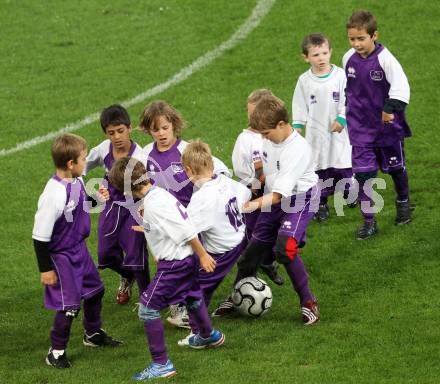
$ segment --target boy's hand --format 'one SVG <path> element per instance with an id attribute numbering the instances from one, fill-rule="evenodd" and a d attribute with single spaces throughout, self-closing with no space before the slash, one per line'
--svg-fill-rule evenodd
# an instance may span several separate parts
<path id="1" fill-rule="evenodd" d="M 334 121 L 331 126 L 331 132 L 333 132 L 340 133 L 343 129 L 343 128 L 342 124 L 337 121 Z"/>
<path id="2" fill-rule="evenodd" d="M 389 124 L 393 122 L 394 120 L 394 114 L 392 113 L 387 113 L 383 111 L 382 114 L 382 120 L 384 124 Z"/>
<path id="3" fill-rule="evenodd" d="M 133 226 L 130 228 L 134 231 L 138 232 L 142 232 L 142 233 L 144 232 L 144 228 L 142 226 L 136 225 L 137 226 Z"/>
<path id="4" fill-rule="evenodd" d="M 57 276 L 54 270 L 51 271 L 43 272 L 42 271 L 40 278 L 41 283 L 44 285 L 52 286 L 56 284 L 58 279 L 57 280 Z"/>
<path id="5" fill-rule="evenodd" d="M 253 201 L 247 201 L 242 207 L 242 213 L 249 213 L 253 212 L 258 209 L 260 208 L 258 203 Z"/>
<path id="6" fill-rule="evenodd" d="M 216 262 L 210 255 L 206 253 L 206 254 L 200 257 L 200 264 L 203 269 L 207 272 L 213 272 L 216 266 Z"/>
<path id="7" fill-rule="evenodd" d="M 108 190 L 108 189 L 103 186 L 100 186 L 97 193 L 96 194 L 97 199 L 101 202 L 104 202 L 109 200 L 110 198 L 110 194 Z"/>

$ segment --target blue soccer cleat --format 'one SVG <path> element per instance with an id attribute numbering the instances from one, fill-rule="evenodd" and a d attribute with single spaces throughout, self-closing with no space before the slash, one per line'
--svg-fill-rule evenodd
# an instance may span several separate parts
<path id="1" fill-rule="evenodd" d="M 149 366 L 142 371 L 134 374 L 132 377 L 133 380 L 138 381 L 144 381 L 159 378 L 169 378 L 177 374 L 177 373 L 171 361 L 169 359 L 164 365 L 157 363 L 152 362 Z"/>
<path id="2" fill-rule="evenodd" d="M 215 348 L 220 346 L 225 342 L 225 337 L 223 333 L 218 330 L 213 330 L 208 338 L 203 338 L 199 333 L 189 338 L 188 343 L 190 347 L 197 349 L 211 348 Z"/>

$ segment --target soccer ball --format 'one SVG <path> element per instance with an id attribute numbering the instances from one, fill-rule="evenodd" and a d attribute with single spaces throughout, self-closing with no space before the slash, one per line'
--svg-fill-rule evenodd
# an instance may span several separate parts
<path id="1" fill-rule="evenodd" d="M 238 312 L 244 315 L 254 317 L 259 317 L 268 311 L 272 304 L 272 294 L 271 289 L 264 280 L 256 277 L 246 277 L 235 284 L 232 296 L 232 300 L 234 305 Z"/>

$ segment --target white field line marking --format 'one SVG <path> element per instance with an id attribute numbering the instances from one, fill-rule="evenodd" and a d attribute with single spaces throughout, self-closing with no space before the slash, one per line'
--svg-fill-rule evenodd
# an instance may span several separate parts
<path id="1" fill-rule="evenodd" d="M 221 44 L 216 48 L 204 54 L 187 66 L 182 69 L 164 82 L 128 100 L 121 102 L 122 105 L 127 108 L 144 101 L 150 97 L 161 93 L 173 86 L 187 79 L 193 74 L 208 65 L 244 39 L 256 28 L 272 7 L 276 0 L 259 0 L 252 13 L 234 34 L 226 41 Z M 99 118 L 100 113 L 96 112 L 76 122 L 69 124 L 62 128 L 42 136 L 38 136 L 18 144 L 14 147 L 0 150 L 0 158 L 32 147 L 39 144 L 50 140 L 62 133 L 75 131 L 97 121 Z"/>

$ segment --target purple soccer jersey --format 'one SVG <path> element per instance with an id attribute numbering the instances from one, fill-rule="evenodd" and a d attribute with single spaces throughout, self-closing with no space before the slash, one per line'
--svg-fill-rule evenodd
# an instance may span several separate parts
<path id="1" fill-rule="evenodd" d="M 347 78 L 346 93 L 346 117 L 350 140 L 353 146 L 383 147 L 393 145 L 407 137 L 411 136 L 411 131 L 406 121 L 404 111 L 394 112 L 394 122 L 385 124 L 382 121 L 382 113 L 386 99 L 396 99 L 408 104 L 409 100 L 409 86 L 405 75 L 400 65 L 387 49 L 377 43 L 375 49 L 366 59 L 361 56 L 352 49 L 344 55 L 344 67 Z"/>
<path id="2" fill-rule="evenodd" d="M 85 239 L 88 235 L 90 230 L 90 218 L 88 213 L 84 210 L 85 190 L 81 181 L 77 178 L 75 183 L 67 183 L 54 175 L 54 179 L 64 186 L 66 190 L 66 199 L 64 212 L 55 222 L 49 246 L 51 253 L 51 257 L 58 279 L 55 286 L 45 286 L 45 308 L 62 311 L 69 310 L 79 310 L 81 299 L 86 299 L 95 295 L 104 289 L 101 279 L 86 246 Z"/>
<path id="3" fill-rule="evenodd" d="M 181 143 L 181 139 L 177 139 L 176 143 L 168 150 L 163 152 L 158 151 L 156 142 L 154 143 L 151 151 L 148 156 L 147 163 L 147 169 L 148 175 L 153 184 L 163 188 L 169 192 L 186 207 L 188 205 L 194 190 L 194 185 L 189 179 L 181 163 L 181 151 L 179 147 Z"/>

